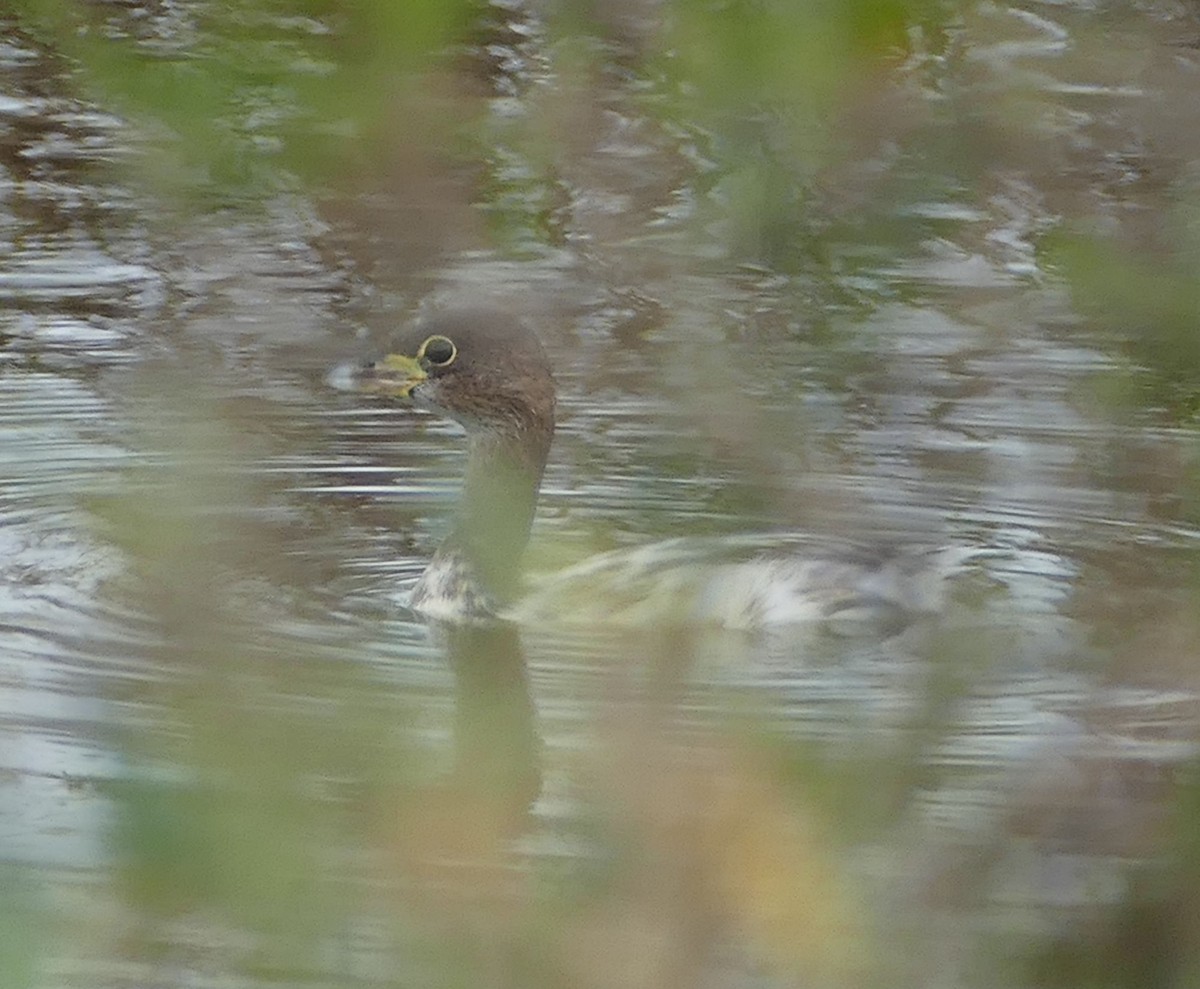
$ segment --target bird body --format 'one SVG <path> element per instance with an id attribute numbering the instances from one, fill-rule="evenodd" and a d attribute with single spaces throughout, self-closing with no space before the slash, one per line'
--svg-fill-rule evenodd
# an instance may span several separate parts
<path id="1" fill-rule="evenodd" d="M 673 539 L 592 556 L 578 564 L 536 579 L 529 591 L 503 613 L 518 622 L 646 627 L 671 623 L 751 631 L 765 627 L 817 623 L 840 634 L 888 633 L 900 630 L 921 615 L 935 614 L 943 608 L 946 579 L 959 571 L 975 552 L 955 547 L 869 549 L 846 542 L 782 533 L 766 533 L 754 536 Z"/>

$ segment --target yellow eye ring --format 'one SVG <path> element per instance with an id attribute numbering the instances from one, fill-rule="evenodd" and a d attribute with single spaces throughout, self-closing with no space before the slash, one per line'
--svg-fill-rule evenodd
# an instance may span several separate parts
<path id="1" fill-rule="evenodd" d="M 435 367 L 446 367 L 453 363 L 458 355 L 457 347 L 449 338 L 439 335 L 432 335 L 421 344 L 416 355 L 418 361 L 424 361 Z"/>

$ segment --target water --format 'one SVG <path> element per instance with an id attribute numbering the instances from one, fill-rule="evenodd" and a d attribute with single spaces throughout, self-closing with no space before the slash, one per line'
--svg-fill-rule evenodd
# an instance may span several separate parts
<path id="1" fill-rule="evenodd" d="M 923 959 L 897 965 L 896 979 L 1031 984 L 1031 970 L 998 965 L 1016 943 L 1042 966 L 1064 965 L 1121 922 L 1144 863 L 1171 854 L 1174 785 L 1197 755 L 1195 427 L 1140 378 L 1119 335 L 1065 286 L 1041 236 L 1081 212 L 1136 240 L 1143 228 L 1176 222 L 1194 109 L 1195 49 L 1176 42 L 1195 26 L 1174 8 L 1115 14 L 1069 5 L 978 6 L 896 72 L 896 112 L 857 106 L 862 151 L 823 174 L 810 262 L 799 263 L 761 230 L 760 259 L 730 255 L 722 208 L 737 197 L 737 176 L 714 173 L 702 130 L 663 126 L 615 47 L 563 139 L 551 182 L 508 130 L 557 79 L 544 24 L 522 4 L 498 4 L 470 67 L 493 87 L 490 184 L 470 209 L 453 187 L 423 226 L 404 197 L 273 195 L 263 211 L 212 211 L 180 227 L 133 175 L 137 131 L 112 111 L 81 99 L 53 55 L 9 23 L 1 50 L 0 248 L 0 855 L 35 892 L 6 909 L 59 915 L 64 944 L 37 948 L 42 984 L 339 984 L 348 972 L 369 984 L 393 984 L 395 956 L 436 980 L 454 969 L 390 913 L 391 876 L 436 860 L 432 914 L 463 911 L 462 886 L 511 904 L 513 863 L 482 879 L 470 867 L 501 842 L 540 876 L 605 874 L 613 911 L 572 912 L 564 969 L 621 969 L 604 945 L 629 944 L 629 927 L 685 948 L 699 923 L 668 849 L 693 847 L 724 915 L 746 933 L 698 966 L 742 985 L 761 967 L 845 975 L 837 949 L 793 944 L 752 907 L 765 898 L 751 851 L 735 866 L 682 807 L 746 807 L 720 841 L 769 853 L 780 748 L 792 803 L 837 823 L 855 852 L 848 880 L 823 878 L 827 851 L 786 847 L 834 914 L 861 891 L 910 902 L 871 943 Z M 398 603 L 443 534 L 463 462 L 456 426 L 327 388 L 327 368 L 372 346 L 426 297 L 504 301 L 533 320 L 553 356 L 561 417 L 529 556 L 532 569 L 549 572 L 599 552 L 681 535 L 729 537 L 768 532 L 974 544 L 996 550 L 958 580 L 946 618 L 887 643 L 525 632 L 467 643 L 434 637 Z M 640 883 L 611 871 L 613 834 L 642 834 L 650 852 Z M 156 17 L 135 35 L 154 50 L 187 51 L 190 27 Z M 986 131 L 993 155 L 981 164 L 959 148 L 967 121 Z M 183 812 L 172 800 L 194 783 L 222 795 Z M 249 932 L 267 929 L 305 950 L 267 949 Z M 503 251 L 466 221 L 497 217 Z M 471 922 L 498 937 L 500 910 Z M 392 791 L 424 794 L 413 813 Z M 775 890 L 781 914 L 801 908 Z"/>

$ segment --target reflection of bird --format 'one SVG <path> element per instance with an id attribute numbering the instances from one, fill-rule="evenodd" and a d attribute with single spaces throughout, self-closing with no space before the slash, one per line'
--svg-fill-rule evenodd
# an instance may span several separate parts
<path id="1" fill-rule="evenodd" d="M 966 557 L 963 551 L 867 554 L 843 547 L 838 551 L 771 546 L 749 559 L 730 563 L 724 547 L 676 539 L 629 553 L 605 554 L 555 577 L 516 605 L 518 566 L 527 539 L 554 430 L 555 388 L 547 355 L 533 332 L 511 315 L 492 310 L 468 309 L 440 312 L 417 326 L 401 349 L 358 370 L 352 378 L 355 389 L 404 399 L 452 418 L 465 428 L 468 440 L 466 479 L 455 525 L 414 588 L 410 606 L 431 616 L 460 621 L 500 616 L 574 622 L 649 623 L 666 620 L 709 621 L 736 628 L 818 621 L 892 631 L 918 614 L 939 610 L 944 577 Z"/>

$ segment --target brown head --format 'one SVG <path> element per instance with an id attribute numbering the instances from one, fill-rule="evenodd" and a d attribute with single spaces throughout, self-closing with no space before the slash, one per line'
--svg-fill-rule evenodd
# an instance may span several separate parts
<path id="1" fill-rule="evenodd" d="M 431 315 L 404 332 L 390 354 L 364 367 L 358 381 L 361 390 L 411 399 L 414 404 L 438 412 L 460 423 L 472 438 L 535 447 L 544 456 L 554 429 L 555 388 L 547 355 L 535 334 L 519 319 L 503 311 L 487 309 L 453 309 Z"/>

